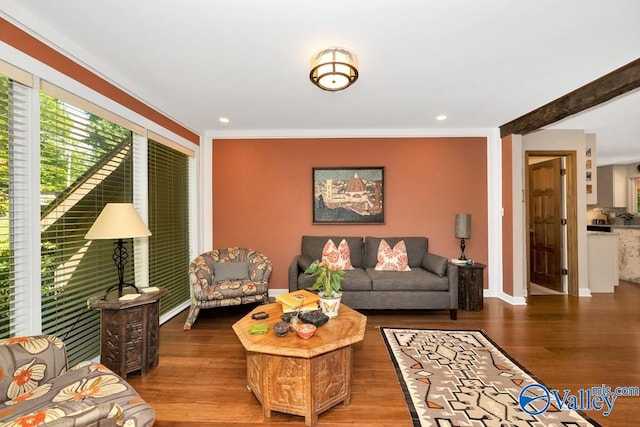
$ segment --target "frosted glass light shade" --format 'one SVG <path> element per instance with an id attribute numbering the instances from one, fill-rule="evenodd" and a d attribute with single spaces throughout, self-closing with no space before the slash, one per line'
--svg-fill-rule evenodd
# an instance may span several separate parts
<path id="1" fill-rule="evenodd" d="M 358 68 L 357 56 L 354 52 L 342 47 L 331 47 L 320 51 L 314 55 L 311 60 L 311 67 L 310 78 L 313 83 L 322 89 L 329 91 L 337 91 L 345 89 L 355 82 L 358 77 Z"/>
<path id="2" fill-rule="evenodd" d="M 150 236 L 151 233 L 131 203 L 107 203 L 104 208 L 94 223 L 85 236 L 85 239 L 91 240 L 100 239 L 119 239 Z"/>

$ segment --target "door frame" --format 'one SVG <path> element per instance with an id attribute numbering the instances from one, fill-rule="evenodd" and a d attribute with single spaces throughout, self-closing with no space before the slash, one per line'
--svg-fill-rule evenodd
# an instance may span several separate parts
<path id="1" fill-rule="evenodd" d="M 566 243 L 567 261 L 567 294 L 573 296 L 579 296 L 578 265 L 577 220 L 577 154 L 575 150 L 526 150 L 524 162 L 525 176 L 524 183 L 525 193 L 524 198 L 525 208 L 526 248 L 526 281 L 527 297 L 530 298 L 530 239 L 528 228 L 530 223 L 529 204 L 530 191 L 529 184 L 529 157 L 540 157 L 547 156 L 564 157 L 566 160 L 566 199 L 565 201 L 567 221 L 566 229 L 567 239 Z"/>

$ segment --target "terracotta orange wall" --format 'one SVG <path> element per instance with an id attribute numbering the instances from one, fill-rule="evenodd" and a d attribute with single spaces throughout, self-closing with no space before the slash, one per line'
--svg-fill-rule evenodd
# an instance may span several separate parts
<path id="1" fill-rule="evenodd" d="M 503 239 L 502 243 L 503 257 L 503 291 L 509 295 L 513 295 L 513 200 L 512 157 L 512 137 L 508 136 L 502 139 L 502 196 L 504 211 L 502 223 L 502 233 Z"/>
<path id="2" fill-rule="evenodd" d="M 472 237 L 468 239 L 465 253 L 479 262 L 487 263 L 487 201 L 486 138 L 367 138 L 363 139 L 279 139 L 257 140 L 213 140 L 213 247 L 222 247 L 235 245 L 253 248 L 266 254 L 273 262 L 273 272 L 270 284 L 271 289 L 288 288 L 288 266 L 299 251 L 301 235 L 398 236 L 428 236 L 430 251 L 450 258 L 460 256 L 459 241 L 454 236 L 455 213 L 472 213 Z M 312 225 L 312 167 L 346 167 L 351 166 L 385 166 L 385 225 Z"/>

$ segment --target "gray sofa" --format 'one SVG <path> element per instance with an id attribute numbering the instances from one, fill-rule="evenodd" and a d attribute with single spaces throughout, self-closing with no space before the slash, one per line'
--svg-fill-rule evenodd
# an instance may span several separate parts
<path id="1" fill-rule="evenodd" d="M 399 240 L 404 240 L 406 245 L 410 272 L 376 271 L 377 253 L 382 237 L 314 236 L 302 236 L 301 253 L 294 258 L 289 268 L 289 291 L 309 288 L 316 278 L 304 274 L 304 270 L 316 259 L 321 259 L 323 247 L 329 238 L 338 246 L 343 237 L 349 245 L 351 260 L 354 270 L 345 271 L 344 277 L 342 302 L 350 307 L 357 309 L 448 309 L 452 320 L 457 319 L 458 297 L 458 269 L 448 262 L 447 258 L 428 252 L 428 239 L 424 237 L 383 237 L 392 248 Z"/>

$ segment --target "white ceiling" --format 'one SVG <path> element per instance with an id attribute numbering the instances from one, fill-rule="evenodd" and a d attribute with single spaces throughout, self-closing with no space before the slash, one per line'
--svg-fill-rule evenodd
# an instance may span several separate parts
<path id="1" fill-rule="evenodd" d="M 0 0 L 2 15 L 28 31 L 48 41 L 113 82 L 198 133 L 220 136 L 298 136 L 307 135 L 344 136 L 428 135 L 453 129 L 495 128 L 640 57 L 640 0 L 326 0 L 313 2 L 298 0 L 34 0 Z M 584 129 L 597 134 L 599 163 L 640 160 L 639 95 L 610 102 L 604 115 L 594 111 L 557 123 L 555 127 Z M 338 93 L 323 92 L 309 81 L 309 59 L 314 52 L 332 45 L 346 46 L 358 52 L 360 77 L 352 87 Z M 435 120 L 440 113 L 449 116 L 445 122 Z M 218 117 L 228 117 L 231 123 L 221 124 Z"/>

